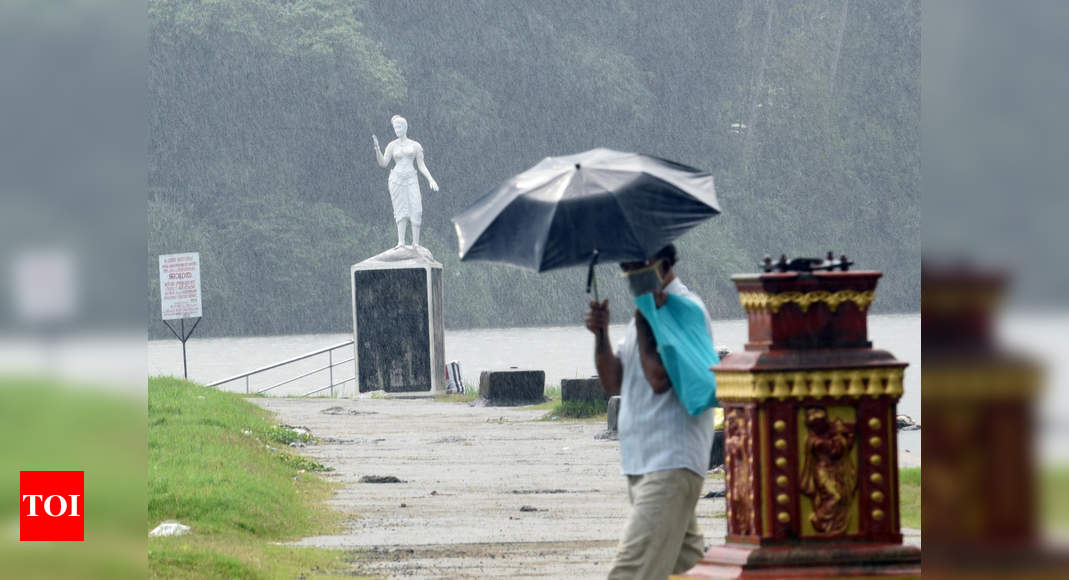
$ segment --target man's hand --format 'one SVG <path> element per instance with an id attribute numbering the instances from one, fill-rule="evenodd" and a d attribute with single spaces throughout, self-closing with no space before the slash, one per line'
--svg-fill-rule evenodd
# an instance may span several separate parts
<path id="1" fill-rule="evenodd" d="M 601 303 L 594 301 L 590 301 L 590 307 L 585 316 L 585 324 L 588 330 L 596 335 L 600 335 L 607 331 L 610 320 L 610 313 L 608 307 L 608 297 Z"/>

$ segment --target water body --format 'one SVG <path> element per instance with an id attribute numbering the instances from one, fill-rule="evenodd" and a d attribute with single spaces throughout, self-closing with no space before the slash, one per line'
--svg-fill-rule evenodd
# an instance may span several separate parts
<path id="1" fill-rule="evenodd" d="M 595 376 L 592 335 L 582 326 L 447 330 L 445 334 L 446 360 L 461 361 L 465 383 L 476 384 L 480 371 L 513 367 L 545 370 L 547 385 L 559 384 L 560 379 Z M 187 344 L 189 378 L 199 382 L 211 382 L 352 339 L 350 333 L 259 337 L 191 339 Z M 921 421 L 920 388 L 920 314 L 869 316 L 869 334 L 875 348 L 888 350 L 899 359 L 910 363 L 905 375 L 905 394 L 899 404 L 899 412 Z M 148 374 L 182 376 L 181 347 L 175 339 L 148 342 Z M 321 355 L 284 368 L 266 372 L 249 380 L 249 391 L 255 391 L 327 365 L 327 355 Z M 717 321 L 714 326 L 714 343 L 736 351 L 741 350 L 748 337 L 745 319 Z M 297 395 L 328 384 L 326 370 L 271 390 L 269 394 Z M 920 440 L 918 432 L 902 434 L 901 447 L 920 453 Z M 353 377 L 352 362 L 335 368 L 334 382 Z M 334 362 L 352 357 L 352 347 L 334 351 Z M 228 390 L 244 393 L 246 386 L 243 380 L 220 386 Z M 610 338 L 615 341 L 623 337 L 624 325 L 614 325 L 610 330 Z"/>

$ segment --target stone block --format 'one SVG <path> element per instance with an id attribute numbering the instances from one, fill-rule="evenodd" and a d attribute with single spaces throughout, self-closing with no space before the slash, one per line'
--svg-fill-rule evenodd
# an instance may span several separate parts
<path id="1" fill-rule="evenodd" d="M 607 408 L 607 427 L 610 432 L 618 432 L 618 419 L 621 397 L 617 395 L 609 397 Z"/>
<path id="2" fill-rule="evenodd" d="M 540 370 L 505 370 L 501 371 L 483 371 L 480 376 L 479 391 L 480 398 L 485 399 L 488 405 L 505 406 L 536 404 L 544 402 L 545 372 Z"/>
<path id="3" fill-rule="evenodd" d="M 608 395 L 601 386 L 598 376 L 584 379 L 563 379 L 561 382 L 561 398 L 563 402 L 587 402 L 604 401 L 608 399 Z"/>
<path id="4" fill-rule="evenodd" d="M 407 253 L 392 250 L 351 266 L 354 350 L 354 361 L 358 392 L 383 390 L 388 393 L 445 392 L 445 378 L 442 270 L 441 264 L 414 250 Z"/>
<path id="5" fill-rule="evenodd" d="M 713 469 L 717 467 L 725 464 L 724 441 L 724 433 L 722 429 L 714 430 L 714 436 L 711 451 L 709 469 Z"/>

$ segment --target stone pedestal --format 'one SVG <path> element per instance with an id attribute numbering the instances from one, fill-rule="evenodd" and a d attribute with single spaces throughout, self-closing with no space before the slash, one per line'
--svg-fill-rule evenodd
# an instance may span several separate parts
<path id="1" fill-rule="evenodd" d="M 584 379 L 562 379 L 561 384 L 561 398 L 562 402 L 590 402 L 607 401 L 609 396 L 602 387 L 598 376 Z"/>
<path id="2" fill-rule="evenodd" d="M 508 406 L 538 404 L 544 402 L 545 371 L 532 370 L 505 370 L 501 371 L 483 371 L 480 376 L 479 392 L 480 398 L 484 399 L 488 405 Z"/>
<path id="3" fill-rule="evenodd" d="M 614 395 L 609 398 L 607 405 L 607 429 L 611 432 L 618 432 L 618 421 L 621 398 L 619 395 Z"/>
<path id="4" fill-rule="evenodd" d="M 359 392 L 382 390 L 391 393 L 424 392 L 444 392 L 445 376 L 442 280 L 442 267 L 424 248 L 412 249 L 401 247 L 385 252 L 351 267 L 354 346 L 354 359 Z"/>
<path id="5" fill-rule="evenodd" d="M 880 273 L 872 271 L 840 272 L 781 272 L 733 277 L 749 321 L 749 341 L 744 352 L 730 354 L 716 366 L 717 396 L 724 408 L 727 523 L 726 544 L 711 547 L 696 567 L 681 576 L 688 578 L 864 578 L 890 576 L 920 577 L 920 550 L 903 544 L 900 532 L 895 405 L 902 393 L 904 364 L 888 352 L 872 349 L 867 337 L 866 317 Z"/>
<path id="6" fill-rule="evenodd" d="M 713 443 L 711 448 L 709 468 L 711 470 L 724 464 L 725 457 L 724 448 L 724 433 L 722 429 L 716 429 L 714 433 Z"/>

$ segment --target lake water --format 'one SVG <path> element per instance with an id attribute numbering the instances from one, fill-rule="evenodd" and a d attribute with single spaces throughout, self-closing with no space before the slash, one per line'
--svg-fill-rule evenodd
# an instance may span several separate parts
<path id="1" fill-rule="evenodd" d="M 445 336 L 446 359 L 462 362 L 465 381 L 475 383 L 481 370 L 513 367 L 545 369 L 549 386 L 564 378 L 594 375 L 591 334 L 580 326 L 565 327 L 447 330 Z M 998 333 L 1007 347 L 1035 358 L 1045 369 L 1045 384 L 1039 404 L 1041 456 L 1049 460 L 1069 462 L 1069 358 L 1064 355 L 1069 328 L 1069 312 L 1015 313 L 1001 318 Z M 211 382 L 351 339 L 350 333 L 288 336 L 192 339 L 187 343 L 190 379 L 202 382 Z M 875 348 L 884 349 L 910 364 L 905 373 L 905 393 L 897 409 L 921 422 L 921 347 L 919 314 L 869 316 L 869 334 Z M 161 340 L 148 343 L 148 374 L 182 376 L 181 345 L 175 340 Z M 326 365 L 326 355 L 258 376 L 249 383 L 253 391 Z M 739 352 L 747 338 L 744 319 L 715 321 L 715 343 Z M 316 373 L 305 379 L 277 388 L 276 394 L 299 394 L 326 384 L 326 373 Z M 920 453 L 920 431 L 900 433 L 900 448 Z M 335 381 L 353 377 L 352 362 L 335 368 Z M 336 360 L 352 357 L 351 347 L 335 351 Z M 244 392 L 244 382 L 235 382 L 222 388 Z M 613 326 L 610 332 L 614 340 L 622 336 L 622 326 Z"/>
<path id="2" fill-rule="evenodd" d="M 595 376 L 592 335 L 582 326 L 456 330 L 445 330 L 445 359 L 461 362 L 465 383 L 476 383 L 482 370 L 514 367 L 545 370 L 547 385 L 559 384 L 560 379 Z M 189 379 L 208 383 L 349 340 L 352 334 L 322 334 L 285 336 L 191 339 L 187 344 Z M 905 375 L 905 393 L 897 411 L 921 421 L 920 388 L 920 369 L 921 351 L 919 314 L 898 315 L 874 315 L 869 317 L 869 337 L 875 348 L 888 350 L 899 359 L 910 363 Z M 177 340 L 156 340 L 148 344 L 148 374 L 182 376 L 181 346 Z M 265 372 L 250 379 L 249 389 L 254 391 L 325 366 L 328 360 L 325 354 L 283 368 Z M 739 352 L 747 339 L 746 321 L 740 319 L 715 321 L 714 343 Z M 300 394 L 328 384 L 324 371 L 272 390 L 270 394 L 285 395 Z M 899 445 L 920 453 L 919 432 L 904 432 Z M 351 362 L 335 368 L 334 382 L 353 377 L 354 370 Z M 352 356 L 352 347 L 334 351 L 335 362 Z M 245 392 L 245 382 L 241 380 L 220 387 L 228 390 Z M 613 325 L 609 335 L 614 341 L 623 336 L 623 325 Z"/>

